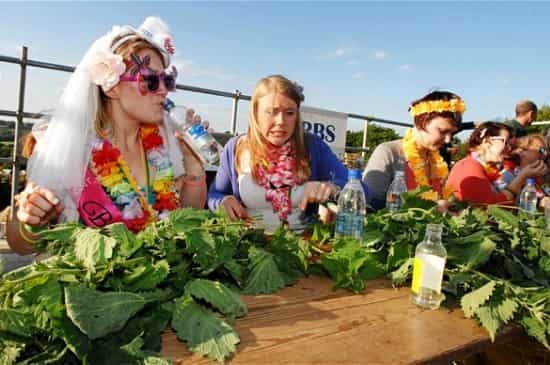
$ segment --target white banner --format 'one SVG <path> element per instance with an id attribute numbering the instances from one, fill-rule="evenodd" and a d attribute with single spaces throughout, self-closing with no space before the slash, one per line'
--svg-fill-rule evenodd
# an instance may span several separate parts
<path id="1" fill-rule="evenodd" d="M 335 153 L 342 153 L 345 149 L 347 125 L 347 114 L 312 107 L 302 106 L 300 110 L 301 119 L 306 132 L 310 132 L 316 135 L 325 141 Z"/>

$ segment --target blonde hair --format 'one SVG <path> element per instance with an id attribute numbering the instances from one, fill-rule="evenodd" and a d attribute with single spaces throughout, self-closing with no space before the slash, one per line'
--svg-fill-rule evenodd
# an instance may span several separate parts
<path id="1" fill-rule="evenodd" d="M 310 174 L 309 161 L 305 143 L 305 138 L 303 128 L 301 121 L 299 109 L 302 98 L 297 89 L 296 85 L 285 77 L 280 75 L 271 75 L 260 80 L 255 89 L 251 100 L 251 104 L 249 110 L 249 124 L 247 133 L 245 138 L 241 138 L 238 143 L 236 149 L 234 162 L 238 173 L 242 173 L 241 164 L 241 157 L 244 150 L 248 149 L 250 156 L 250 165 L 253 178 L 255 178 L 257 168 L 260 164 L 261 160 L 266 158 L 268 154 L 267 146 L 269 143 L 261 133 L 258 118 L 258 107 L 259 99 L 264 96 L 273 93 L 278 93 L 283 95 L 294 101 L 298 107 L 296 125 L 290 140 L 295 153 L 296 165 L 294 172 L 298 178 L 299 183 L 303 183 L 309 179 Z"/>
<path id="2" fill-rule="evenodd" d="M 112 132 L 112 123 L 109 108 L 109 98 L 102 89 L 98 86 L 99 90 L 98 103 L 98 108 L 94 124 L 95 130 L 97 135 L 103 138 L 108 137 Z M 167 67 L 164 63 L 164 58 L 156 48 L 148 42 L 140 38 L 132 38 L 118 46 L 113 52 L 122 56 L 128 70 L 132 66 L 132 62 L 130 56 L 132 53 L 136 53 L 144 49 L 150 49 L 157 53 L 163 63 L 163 67 Z M 111 43 L 113 46 L 121 37 L 117 37 Z"/>
<path id="3" fill-rule="evenodd" d="M 538 134 L 532 134 L 521 137 L 515 139 L 513 149 L 519 149 L 526 150 L 535 149 L 537 150 L 546 146 L 545 138 Z"/>

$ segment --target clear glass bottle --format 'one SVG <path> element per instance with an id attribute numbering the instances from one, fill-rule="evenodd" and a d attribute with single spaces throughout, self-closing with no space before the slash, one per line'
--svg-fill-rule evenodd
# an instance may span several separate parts
<path id="1" fill-rule="evenodd" d="M 423 241 L 417 245 L 415 253 L 411 294 L 411 301 L 415 304 L 421 307 L 431 309 L 438 309 L 444 297 L 441 291 L 443 276 L 447 253 L 441 241 L 442 230 L 442 226 L 438 224 L 428 224 L 426 228 L 425 236 Z"/>
<path id="2" fill-rule="evenodd" d="M 181 133 L 182 137 L 188 145 L 204 164 L 218 165 L 220 160 L 220 154 L 222 150 L 221 146 L 214 138 L 203 126 L 201 123 L 193 123 L 187 116 L 188 108 L 181 105 L 177 105 L 171 100 L 166 98 L 164 105 L 164 109 L 165 109 L 172 125 Z"/>
<path id="3" fill-rule="evenodd" d="M 352 237 L 358 240 L 362 238 L 364 220 L 366 212 L 366 200 L 363 188 L 360 181 L 361 177 L 361 171 L 357 169 L 350 169 L 348 173 L 348 181 L 341 192 L 338 198 L 338 211 L 336 219 L 335 233 L 335 237 Z"/>
<path id="4" fill-rule="evenodd" d="M 387 192 L 386 197 L 386 207 L 391 213 L 398 211 L 402 207 L 403 201 L 402 194 L 407 191 L 405 180 L 405 176 L 404 171 L 400 170 L 396 170 L 394 178 Z"/>

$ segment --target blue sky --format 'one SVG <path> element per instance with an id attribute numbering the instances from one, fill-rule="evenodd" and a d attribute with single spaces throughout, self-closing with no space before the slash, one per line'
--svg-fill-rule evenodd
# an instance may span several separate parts
<path id="1" fill-rule="evenodd" d="M 228 91 L 238 89 L 250 95 L 257 80 L 269 74 L 281 73 L 305 86 L 306 104 L 343 112 L 372 115 L 382 118 L 410 122 L 407 110 L 409 103 L 434 88 L 449 89 L 463 96 L 467 104 L 466 121 L 512 116 L 515 102 L 528 97 L 538 104 L 550 104 L 550 50 L 547 46 L 547 27 L 550 22 L 550 3 L 416 3 L 341 3 L 322 2 L 294 3 L 236 2 L 98 3 L 2 3 L 2 31 L 0 35 L 0 55 L 18 56 L 20 45 L 30 46 L 30 58 L 49 62 L 75 65 L 93 41 L 116 25 L 130 24 L 137 27 L 147 15 L 161 16 L 171 28 L 177 50 L 175 62 L 180 71 L 179 83 Z M 29 72 L 26 99 L 27 111 L 54 107 L 68 74 L 34 69 Z M 173 97 L 180 103 L 193 106 L 212 121 L 217 130 L 229 130 L 231 103 L 230 99 L 179 92 Z M 0 109 L 16 110 L 18 70 L 16 66 L 0 63 Z M 248 103 L 241 103 L 239 117 L 239 129 L 244 130 Z M 349 128 L 357 130 L 363 125 L 360 121 L 350 120 Z"/>

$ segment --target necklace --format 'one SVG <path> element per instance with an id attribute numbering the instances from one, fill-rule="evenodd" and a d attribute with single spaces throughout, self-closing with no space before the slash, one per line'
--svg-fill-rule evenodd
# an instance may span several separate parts
<path id="1" fill-rule="evenodd" d="M 443 183 L 448 174 L 448 167 L 438 151 L 428 151 L 424 159 L 421 155 L 417 144 L 415 140 L 412 127 L 407 131 L 403 139 L 402 145 L 406 161 L 413 173 L 415 182 L 417 186 L 428 186 L 432 189 L 420 195 L 425 199 L 430 200 L 436 200 L 441 196 Z M 428 173 L 426 173 L 426 166 L 428 166 Z"/>
<path id="2" fill-rule="evenodd" d="M 92 152 L 91 169 L 113 202 L 121 212 L 123 221 L 130 231 L 137 232 L 143 229 L 146 225 L 159 219 L 163 219 L 173 210 L 179 207 L 179 200 L 174 181 L 174 172 L 157 125 L 150 124 L 141 126 L 139 133 L 145 155 L 144 162 L 144 168 L 146 172 L 146 185 L 144 194 L 137 183 L 119 149 L 107 139 L 100 140 Z M 155 169 L 155 178 L 150 185 L 149 165 Z"/>

